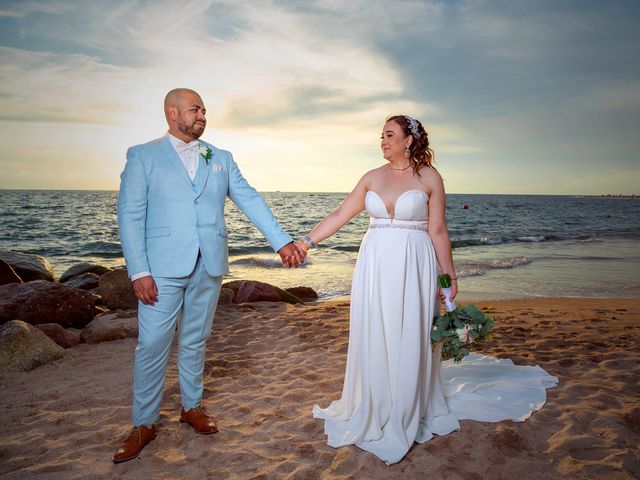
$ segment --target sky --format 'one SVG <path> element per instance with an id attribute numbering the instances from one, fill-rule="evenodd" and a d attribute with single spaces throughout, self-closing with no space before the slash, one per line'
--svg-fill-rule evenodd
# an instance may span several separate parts
<path id="1" fill-rule="evenodd" d="M 640 3 L 634 0 L 426 1 L 393 0 L 243 1 L 10 1 L 0 0 L 0 189 L 118 189 L 127 147 L 160 137 L 167 132 L 161 105 L 168 89 L 185 86 L 199 91 L 207 108 L 208 127 L 202 139 L 231 152 L 246 178 L 260 191 L 350 191 L 365 172 L 384 164 L 378 140 L 387 115 L 408 114 L 423 122 L 436 155 L 436 164 L 449 193 L 554 194 L 640 194 L 640 28 Z"/>

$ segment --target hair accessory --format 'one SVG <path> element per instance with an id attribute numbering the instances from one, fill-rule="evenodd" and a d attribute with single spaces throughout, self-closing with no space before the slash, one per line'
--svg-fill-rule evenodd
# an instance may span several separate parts
<path id="1" fill-rule="evenodd" d="M 418 122 L 417 120 L 409 116 L 405 115 L 405 118 L 409 124 L 409 128 L 412 134 L 416 139 L 421 137 L 420 136 Z"/>

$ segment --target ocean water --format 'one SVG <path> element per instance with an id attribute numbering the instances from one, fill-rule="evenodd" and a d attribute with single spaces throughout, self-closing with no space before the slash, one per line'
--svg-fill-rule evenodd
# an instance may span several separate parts
<path id="1" fill-rule="evenodd" d="M 542 296 L 640 297 L 640 201 L 631 199 L 569 196 L 497 195 L 464 195 L 448 194 L 447 199 L 447 221 L 454 252 L 462 299 L 515 298 Z M 97 191 L 0 190 L 0 249 L 39 254 L 48 258 L 58 276 L 75 263 L 89 261 L 111 266 L 124 264 L 119 241 L 116 212 L 117 191 Z M 334 236 L 312 251 L 304 265 L 296 270 L 282 269 L 278 257 L 260 233 L 229 200 L 226 215 L 230 238 L 230 279 L 258 279 L 283 287 L 306 285 L 316 289 L 324 299 L 348 295 L 360 242 L 367 228 L 368 220 L 366 213 L 360 214 Z M 263 195 L 285 230 L 295 238 L 303 236 L 343 201 L 344 193 L 312 193 L 268 192 Z"/>

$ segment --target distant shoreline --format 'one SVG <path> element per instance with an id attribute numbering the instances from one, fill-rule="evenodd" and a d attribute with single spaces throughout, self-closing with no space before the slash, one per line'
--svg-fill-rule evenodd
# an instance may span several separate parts
<path id="1" fill-rule="evenodd" d="M 464 193 L 448 192 L 447 195 L 466 196 L 528 196 L 551 197 L 567 197 L 590 198 L 636 199 L 640 199 L 640 194 L 570 194 L 532 193 Z M 113 192 L 117 193 L 119 189 L 75 189 L 19 188 L 0 188 L 0 192 L 15 192 L 19 191 L 28 192 Z M 346 195 L 350 192 L 330 191 L 293 191 L 271 190 L 259 190 L 260 194 L 280 193 L 295 194 L 342 194 Z"/>
<path id="2" fill-rule="evenodd" d="M 591 197 L 600 198 L 622 199 L 640 200 L 640 195 L 636 194 L 627 195 L 621 194 L 609 194 L 605 195 L 596 195 Z"/>

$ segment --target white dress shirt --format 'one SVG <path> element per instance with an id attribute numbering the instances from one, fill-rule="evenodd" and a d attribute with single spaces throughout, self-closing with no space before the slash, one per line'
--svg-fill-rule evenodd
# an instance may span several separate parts
<path id="1" fill-rule="evenodd" d="M 176 151 L 186 170 L 191 180 L 193 181 L 195 177 L 198 168 L 200 152 L 193 149 L 187 149 L 187 144 L 169 133 L 166 134 L 170 142 Z M 199 145 L 199 143 L 196 139 L 192 144 Z"/>
<path id="2" fill-rule="evenodd" d="M 198 169 L 200 153 L 194 149 L 187 148 L 187 144 L 169 133 L 165 134 L 178 155 L 188 174 L 190 179 L 193 181 Z M 151 273 L 147 271 L 143 271 L 135 274 L 130 277 L 132 282 L 140 278 L 151 275 Z"/>

